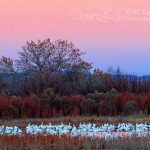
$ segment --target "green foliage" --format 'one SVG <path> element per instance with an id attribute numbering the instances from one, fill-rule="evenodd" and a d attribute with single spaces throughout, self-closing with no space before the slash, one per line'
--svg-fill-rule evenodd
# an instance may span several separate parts
<path id="1" fill-rule="evenodd" d="M 99 101 L 99 105 L 101 108 L 105 108 L 105 110 L 108 106 L 108 105 L 103 99 L 100 103 Z"/>
<path id="2" fill-rule="evenodd" d="M 56 96 L 54 99 L 53 104 L 54 107 L 58 109 L 60 109 L 62 98 L 60 96 Z"/>
<path id="3" fill-rule="evenodd" d="M 105 99 L 105 93 L 98 93 L 98 91 L 95 91 L 95 93 L 88 93 L 86 97 L 86 98 L 90 98 L 95 100 L 97 103 L 101 101 L 103 99 Z"/>
<path id="4" fill-rule="evenodd" d="M 111 91 L 107 92 L 105 93 L 107 94 L 105 94 L 108 99 L 112 99 L 117 96 L 118 92 L 115 88 L 112 88 Z"/>
<path id="5" fill-rule="evenodd" d="M 36 102 L 36 103 L 40 103 L 41 101 L 39 97 L 35 95 L 33 95 L 32 98 L 32 100 Z"/>
<path id="6" fill-rule="evenodd" d="M 99 113 L 102 115 L 107 115 L 112 113 L 112 108 L 113 110 L 112 104 L 107 102 L 103 100 L 99 103 Z"/>
<path id="7" fill-rule="evenodd" d="M 17 118 L 19 114 L 19 112 L 17 108 L 18 107 L 16 107 L 12 105 L 10 105 L 7 110 L 5 114 L 7 116 L 13 118 Z"/>
<path id="8" fill-rule="evenodd" d="M 124 113 L 128 115 L 130 114 L 134 114 L 139 113 L 140 109 L 139 105 L 137 101 L 133 101 L 129 100 L 130 101 L 127 101 L 123 107 Z"/>
<path id="9" fill-rule="evenodd" d="M 89 115 L 93 115 L 95 111 L 96 107 L 96 103 L 94 99 L 89 98 L 84 100 L 83 100 L 80 105 L 81 110 L 82 114 Z"/>
<path id="10" fill-rule="evenodd" d="M 53 102 L 53 101 L 55 97 L 55 96 L 54 92 L 52 88 L 47 88 L 49 89 L 45 89 L 41 95 L 42 101 L 50 104 L 51 106 Z"/>

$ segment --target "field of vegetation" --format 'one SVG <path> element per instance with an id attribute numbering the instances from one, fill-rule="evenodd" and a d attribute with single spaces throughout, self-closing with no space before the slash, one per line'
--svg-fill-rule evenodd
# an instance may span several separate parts
<path id="1" fill-rule="evenodd" d="M 35 149 L 46 150 L 71 150 L 69 149 L 76 150 L 122 150 L 149 150 L 150 145 L 149 141 L 150 140 L 146 138 L 140 139 L 142 138 L 137 138 L 135 137 L 131 139 L 124 139 L 116 141 L 116 140 L 107 141 L 103 140 L 96 139 L 78 138 L 69 138 L 64 136 L 60 138 L 57 136 L 42 136 L 44 135 L 36 136 L 26 135 L 21 137 L 17 136 L 7 136 L 1 137 L 0 135 L 0 149 L 7 150 L 17 150 L 15 149 L 24 150 L 31 150 Z"/>

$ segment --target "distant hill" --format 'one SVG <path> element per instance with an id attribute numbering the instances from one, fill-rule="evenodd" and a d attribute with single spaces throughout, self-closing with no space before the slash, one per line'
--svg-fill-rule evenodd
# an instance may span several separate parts
<path id="1" fill-rule="evenodd" d="M 139 76 L 133 75 L 121 75 L 122 77 L 128 79 L 128 81 L 129 81 L 135 78 L 140 81 L 143 81 L 150 82 L 150 75 Z M 112 79 L 116 79 L 118 77 L 115 75 L 111 75 L 112 77 Z"/>
<path id="2" fill-rule="evenodd" d="M 150 75 L 147 75 L 143 76 L 139 76 L 138 78 L 139 80 L 150 81 Z"/>
<path id="3" fill-rule="evenodd" d="M 129 82 L 131 79 L 137 78 L 137 80 L 142 81 L 150 82 L 150 75 L 139 76 L 133 75 L 120 75 L 123 77 L 128 79 Z M 11 83 L 13 82 L 13 77 L 11 75 L 7 74 L 7 75 L 2 77 L 0 73 L 0 77 L 1 77 L 8 82 Z M 26 75 L 22 73 L 19 73 L 19 76 L 18 76 L 20 80 L 22 80 L 26 79 Z M 113 78 L 114 80 L 118 77 L 115 75 L 110 75 L 112 76 L 112 80 Z M 86 77 L 89 75 L 85 74 L 85 78 Z"/>

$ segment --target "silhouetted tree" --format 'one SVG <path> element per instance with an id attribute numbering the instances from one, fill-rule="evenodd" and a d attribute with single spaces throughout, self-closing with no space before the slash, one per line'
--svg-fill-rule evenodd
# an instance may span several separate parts
<path id="1" fill-rule="evenodd" d="M 20 71 L 29 73 L 29 74 L 33 75 L 33 74 L 38 76 L 37 82 L 39 82 L 40 90 L 41 92 L 44 88 L 44 85 L 45 75 L 55 73 L 68 71 L 69 72 L 73 71 L 82 72 L 89 72 L 91 68 L 91 64 L 85 61 L 80 57 L 85 54 L 75 47 L 73 43 L 69 43 L 68 41 L 60 40 L 58 40 L 53 43 L 49 40 L 51 39 L 47 39 L 43 41 L 38 40 L 38 42 L 36 43 L 32 41 L 31 42 L 27 42 L 25 46 L 23 46 L 23 50 L 18 53 L 20 57 L 17 61 L 17 65 L 20 70 Z"/>

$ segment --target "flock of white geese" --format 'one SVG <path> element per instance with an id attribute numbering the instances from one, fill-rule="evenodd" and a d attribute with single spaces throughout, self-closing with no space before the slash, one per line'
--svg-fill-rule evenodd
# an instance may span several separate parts
<path id="1" fill-rule="evenodd" d="M 47 125 L 43 125 L 43 123 L 40 125 L 28 124 L 25 129 L 25 131 L 21 130 L 19 127 L 15 126 L 14 127 L 10 126 L 3 126 L 5 125 L 0 126 L 0 135 L 10 135 L 8 136 L 14 135 L 18 135 L 29 134 L 34 136 L 37 135 L 42 134 L 46 136 L 49 135 L 59 135 L 60 137 L 63 135 L 73 137 L 71 138 L 79 136 L 80 137 L 87 137 L 92 139 L 97 137 L 97 138 L 109 140 L 110 139 L 130 138 L 134 136 L 141 137 L 149 137 L 150 131 L 150 124 L 146 123 L 136 124 L 124 123 L 120 123 L 116 125 L 112 124 L 104 124 L 101 126 L 96 126 L 95 124 L 87 123 L 89 124 L 81 123 L 80 122 L 79 126 L 71 125 L 70 124 L 66 125 L 62 123 L 58 125 L 53 125 L 50 123 Z"/>

